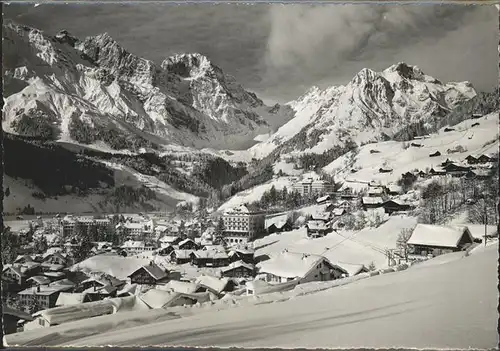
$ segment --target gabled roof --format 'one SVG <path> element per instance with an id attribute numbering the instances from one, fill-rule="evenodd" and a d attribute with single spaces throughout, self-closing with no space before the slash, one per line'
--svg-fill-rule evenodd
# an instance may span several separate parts
<path id="1" fill-rule="evenodd" d="M 344 214 L 346 212 L 344 208 L 336 208 L 331 212 L 336 216 L 340 216 Z"/>
<path id="2" fill-rule="evenodd" d="M 171 290 L 180 293 L 184 293 L 188 294 L 195 293 L 199 286 L 198 284 L 190 282 L 186 282 L 174 280 L 171 280 L 161 288 L 164 290 Z"/>
<path id="3" fill-rule="evenodd" d="M 341 262 L 336 262 L 336 265 L 341 267 L 346 270 L 349 276 L 353 276 L 367 269 L 363 264 L 357 264 Z"/>
<path id="4" fill-rule="evenodd" d="M 230 265 L 221 269 L 222 272 L 225 272 L 230 271 L 236 268 L 242 267 L 246 268 L 250 270 L 254 270 L 254 266 L 250 264 L 248 264 L 242 261 L 237 261 L 230 264 Z"/>
<path id="5" fill-rule="evenodd" d="M 90 287 L 83 291 L 83 293 L 88 294 L 93 294 L 97 293 L 103 295 L 109 295 L 118 290 L 117 287 L 116 287 L 109 285 L 105 285 L 107 286 L 97 287 Z"/>
<path id="6" fill-rule="evenodd" d="M 142 241 L 133 241 L 129 240 L 125 242 L 124 243 L 124 244 L 120 247 L 125 249 L 128 248 L 143 248 L 146 246 L 144 242 Z"/>
<path id="7" fill-rule="evenodd" d="M 203 275 L 199 277 L 198 277 L 195 282 L 200 285 L 205 287 L 218 293 L 221 293 L 225 289 L 228 284 L 230 280 L 227 278 L 218 278 L 213 276 L 207 275 Z"/>
<path id="8" fill-rule="evenodd" d="M 141 267 L 129 275 L 129 277 L 133 276 L 135 273 L 142 269 L 144 269 L 150 276 L 156 280 L 160 280 L 166 277 L 167 277 L 168 273 L 153 262 L 152 261 L 149 265 L 145 265 Z"/>
<path id="9" fill-rule="evenodd" d="M 156 308 L 163 308 L 167 307 L 177 299 L 180 295 L 179 293 L 175 292 L 157 289 L 151 289 L 138 297 L 151 308 L 155 309 Z"/>
<path id="10" fill-rule="evenodd" d="M 321 221 L 313 220 L 311 220 L 306 223 L 307 228 L 308 228 L 311 230 L 325 230 L 328 228 L 325 222 Z"/>
<path id="11" fill-rule="evenodd" d="M 196 258 L 205 259 L 226 259 L 230 256 L 224 251 L 208 250 L 197 250 L 192 252 L 194 254 Z"/>
<path id="12" fill-rule="evenodd" d="M 324 256 L 309 254 L 290 252 L 285 251 L 279 255 L 266 261 L 261 262 L 259 265 L 259 273 L 265 273 L 272 274 L 279 277 L 294 278 L 301 278 L 305 276 L 316 266 L 321 262 L 325 262 L 334 267 L 347 273 L 344 269 L 333 264 Z"/>
<path id="13" fill-rule="evenodd" d="M 18 319 L 22 319 L 30 321 L 33 320 L 32 316 L 29 314 L 25 312 L 11 307 L 3 303 L 2 312 L 3 315 L 8 315 L 17 317 Z"/>
<path id="14" fill-rule="evenodd" d="M 48 277 L 44 276 L 34 276 L 29 278 L 28 277 L 27 281 L 34 281 L 36 284 L 41 285 L 46 285 L 50 284 L 51 280 Z"/>
<path id="15" fill-rule="evenodd" d="M 185 239 L 179 242 L 178 245 L 179 247 L 190 242 L 195 243 L 192 239 L 188 238 L 186 239 Z"/>
<path id="16" fill-rule="evenodd" d="M 471 242 L 473 239 L 467 226 L 445 226 L 422 224 L 418 224 L 415 228 L 410 238 L 407 243 L 411 245 L 420 245 L 444 247 L 456 247 L 464 234 L 470 236 Z"/>
<path id="17" fill-rule="evenodd" d="M 171 255 L 175 253 L 176 258 L 181 259 L 186 259 L 190 258 L 190 254 L 193 253 L 193 250 L 174 250 L 171 254 Z"/>
<path id="18" fill-rule="evenodd" d="M 316 199 L 316 202 L 319 203 L 326 201 L 330 199 L 330 196 L 329 195 L 325 195 L 325 196 L 320 197 Z"/>
<path id="19" fill-rule="evenodd" d="M 27 262 L 32 262 L 34 261 L 32 257 L 28 255 L 18 255 L 14 261 L 14 263 L 16 263 L 24 259 Z"/>

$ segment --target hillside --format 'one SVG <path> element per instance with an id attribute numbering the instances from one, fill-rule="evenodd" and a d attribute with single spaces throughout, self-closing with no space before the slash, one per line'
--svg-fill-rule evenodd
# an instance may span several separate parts
<path id="1" fill-rule="evenodd" d="M 262 134 L 271 133 L 282 124 L 292 117 L 290 108 L 281 106 L 267 106 L 253 93 L 247 91 L 206 57 L 199 54 L 182 54 L 166 58 L 160 65 L 129 53 L 106 33 L 81 40 L 64 31 L 52 37 L 34 28 L 8 23 L 3 26 L 3 58 L 6 97 L 2 124 L 5 131 L 16 134 L 95 146 L 101 141 L 114 150 L 126 149 L 135 151 L 141 148 L 157 149 L 166 144 L 173 144 L 198 148 L 209 147 L 231 149 L 246 148 L 255 143 L 254 138 Z"/>
<path id="2" fill-rule="evenodd" d="M 432 128 L 456 107 L 475 96 L 476 92 L 469 82 L 443 83 L 421 71 L 418 67 L 399 63 L 381 72 L 376 72 L 369 69 L 362 69 L 346 86 L 334 86 L 322 91 L 315 86 L 298 99 L 287 104 L 297 113 L 295 117 L 283 126 L 267 140 L 251 148 L 251 153 L 256 157 L 264 157 L 277 148 L 285 152 L 321 153 L 331 148 L 343 146 L 350 140 L 359 144 L 384 140 L 392 137 L 398 132 L 406 127 L 417 124 L 427 128 Z"/>
<path id="3" fill-rule="evenodd" d="M 349 284 L 302 296 L 277 294 L 274 301 L 237 306 L 229 300 L 227 304 L 170 310 L 160 313 L 156 311 L 135 312 L 93 318 L 52 327 L 50 334 L 40 329 L 6 336 L 8 345 L 30 346 L 41 345 L 48 346 L 135 345 L 243 347 L 324 348 L 390 348 L 394 346 L 422 348 L 493 348 L 497 346 L 498 338 L 496 326 L 497 316 L 496 262 L 498 258 L 498 243 L 476 251 L 466 258 L 455 254 L 445 255 L 402 271 L 360 280 Z M 165 320 L 166 316 L 175 320 Z"/>

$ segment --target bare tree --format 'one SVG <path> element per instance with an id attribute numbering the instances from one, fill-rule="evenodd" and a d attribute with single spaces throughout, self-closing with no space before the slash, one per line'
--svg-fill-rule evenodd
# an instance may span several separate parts
<path id="1" fill-rule="evenodd" d="M 408 260 L 408 245 L 407 243 L 410 238 L 412 234 L 412 229 L 407 228 L 403 228 L 398 236 L 396 243 L 396 246 L 400 251 L 406 261 Z"/>

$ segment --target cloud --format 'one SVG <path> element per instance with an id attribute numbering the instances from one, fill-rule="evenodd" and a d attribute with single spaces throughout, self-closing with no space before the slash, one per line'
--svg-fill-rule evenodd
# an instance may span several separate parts
<path id="1" fill-rule="evenodd" d="M 80 38 L 106 32 L 132 53 L 160 62 L 167 56 L 181 52 L 201 52 L 233 76 L 247 88 L 255 91 L 264 99 L 283 102 L 296 98 L 313 85 L 325 86 L 346 83 L 364 66 L 380 71 L 401 60 L 417 65 L 427 73 L 443 81 L 470 80 L 478 89 L 491 90 L 497 83 L 498 38 L 497 33 L 498 11 L 492 6 L 424 5 L 354 5 L 256 4 L 252 5 L 218 4 L 129 4 L 123 5 L 101 3 L 94 5 L 82 3 L 38 6 L 13 4 L 4 8 L 6 16 L 53 34 L 64 28 Z"/>

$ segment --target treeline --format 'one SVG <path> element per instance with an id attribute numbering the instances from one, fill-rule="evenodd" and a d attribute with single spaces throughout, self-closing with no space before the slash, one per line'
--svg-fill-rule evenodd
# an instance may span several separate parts
<path id="1" fill-rule="evenodd" d="M 16 178 L 29 179 L 48 196 L 64 195 L 75 190 L 82 192 L 96 188 L 100 188 L 104 184 L 114 187 L 114 179 L 113 172 L 100 163 L 91 160 L 77 155 L 52 142 L 44 142 L 24 137 L 20 137 L 4 133 L 4 172 L 9 176 Z"/>

